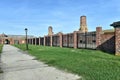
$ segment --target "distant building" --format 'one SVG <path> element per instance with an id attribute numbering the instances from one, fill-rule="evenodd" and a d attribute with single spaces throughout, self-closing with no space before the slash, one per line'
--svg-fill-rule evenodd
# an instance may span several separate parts
<path id="1" fill-rule="evenodd" d="M 24 44 L 25 42 L 25 35 L 7 35 L 3 33 L 4 34 L 0 34 L 0 44 Z M 28 38 L 33 38 L 33 36 L 29 36 L 28 34 Z"/>

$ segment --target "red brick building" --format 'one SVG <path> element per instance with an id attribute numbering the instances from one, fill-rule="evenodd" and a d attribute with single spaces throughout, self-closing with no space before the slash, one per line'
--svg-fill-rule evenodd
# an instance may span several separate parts
<path id="1" fill-rule="evenodd" d="M 3 33 L 4 34 L 0 34 L 0 44 L 24 44 L 25 42 L 25 35 L 7 35 Z M 28 38 L 32 38 L 34 36 L 28 36 Z"/>

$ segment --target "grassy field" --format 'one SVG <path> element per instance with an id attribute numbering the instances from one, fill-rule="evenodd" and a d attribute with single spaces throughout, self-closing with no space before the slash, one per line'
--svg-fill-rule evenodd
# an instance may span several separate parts
<path id="1" fill-rule="evenodd" d="M 3 45 L 0 44 L 0 62 L 1 60 L 1 54 Z M 0 67 L 0 73 L 4 72 L 2 71 Z"/>
<path id="2" fill-rule="evenodd" d="M 31 55 L 36 56 L 37 59 L 43 61 L 47 64 L 51 66 L 54 66 L 60 69 L 67 70 L 65 71 L 71 72 L 77 74 L 81 76 L 86 80 L 120 80 L 120 56 L 116 56 L 105 53 L 100 51 L 94 50 L 77 49 L 67 48 L 52 47 L 48 47 L 40 46 L 29 45 L 29 51 L 28 51 Z M 24 50 L 25 50 L 25 45 L 14 45 Z"/>

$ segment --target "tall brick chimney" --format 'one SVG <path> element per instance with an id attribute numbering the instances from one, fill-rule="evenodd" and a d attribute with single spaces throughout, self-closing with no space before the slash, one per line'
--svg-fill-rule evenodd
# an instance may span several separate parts
<path id="1" fill-rule="evenodd" d="M 79 31 L 84 32 L 88 32 L 87 24 L 86 20 L 86 16 L 81 16 L 80 19 L 80 27 Z"/>
<path id="2" fill-rule="evenodd" d="M 49 26 L 48 31 L 48 35 L 53 35 L 52 26 Z"/>

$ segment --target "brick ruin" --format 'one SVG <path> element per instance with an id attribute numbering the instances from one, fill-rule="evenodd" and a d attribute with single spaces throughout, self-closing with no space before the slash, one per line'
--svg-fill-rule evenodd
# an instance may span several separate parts
<path id="1" fill-rule="evenodd" d="M 115 55 L 120 55 L 120 21 L 116 22 L 115 22 L 112 24 L 110 25 L 113 26 L 115 28 L 114 37 L 114 45 Z"/>
<path id="2" fill-rule="evenodd" d="M 120 55 L 120 22 L 115 22 L 112 24 L 110 25 L 114 27 L 114 29 L 106 30 L 102 30 L 102 27 L 96 27 L 96 31 L 92 31 L 90 32 L 88 31 L 87 22 L 86 16 L 81 16 L 80 19 L 80 27 L 78 31 L 73 31 L 75 32 L 65 34 L 60 32 L 56 34 L 53 33 L 53 29 L 52 26 L 49 26 L 48 31 L 48 35 L 46 35 L 43 37 L 28 37 L 28 38 L 27 42 L 30 44 L 35 45 L 52 46 L 50 47 L 54 46 L 58 46 L 62 48 L 63 47 L 68 47 L 77 49 L 78 48 L 91 49 L 95 49 L 104 51 L 110 53 L 114 53 L 116 55 Z M 0 44 L 23 44 L 27 41 L 25 41 L 25 36 L 19 37 L 19 35 L 14 36 L 10 36 L 3 34 L 1 34 L 0 37 Z"/>
<path id="3" fill-rule="evenodd" d="M 53 31 L 52 26 L 49 26 L 48 31 L 48 35 L 53 35 L 54 34 Z"/>
<path id="4" fill-rule="evenodd" d="M 114 29 L 112 30 L 102 30 L 102 27 L 97 27 L 96 30 L 96 45 L 97 45 L 96 49 L 100 50 L 111 53 L 115 53 L 115 34 L 113 33 L 115 33 Z"/>
<path id="5" fill-rule="evenodd" d="M 87 23 L 86 19 L 87 21 L 86 16 L 81 16 L 80 19 L 80 27 L 79 31 L 84 32 L 82 33 L 87 32 L 88 32 Z"/>
<path id="6" fill-rule="evenodd" d="M 88 30 L 86 16 L 81 16 L 80 19 L 80 27 L 78 31 L 73 31 L 75 32 L 65 34 L 60 32 L 56 34 L 53 34 L 52 30 L 52 26 L 49 27 L 48 31 L 48 35 L 44 36 L 45 37 L 33 38 L 29 38 L 28 41 L 29 44 L 36 45 L 52 46 L 67 47 L 78 49 L 76 48 L 94 49 L 100 50 L 110 53 L 114 53 L 116 55 L 120 55 L 120 40 L 119 36 L 120 34 L 120 25 L 117 24 L 118 27 L 116 27 L 116 25 L 111 25 L 116 29 L 104 30 L 102 30 L 102 27 L 96 27 L 96 31 L 93 31 L 89 32 Z"/>

